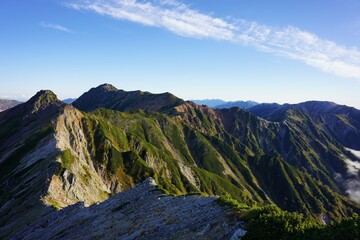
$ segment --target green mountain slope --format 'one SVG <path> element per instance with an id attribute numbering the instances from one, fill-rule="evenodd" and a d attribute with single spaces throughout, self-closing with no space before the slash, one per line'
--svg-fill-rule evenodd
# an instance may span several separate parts
<path id="1" fill-rule="evenodd" d="M 360 150 L 360 143 L 358 140 L 360 136 L 360 110 L 354 108 L 329 102 L 310 101 L 298 104 L 286 104 L 282 105 L 274 104 L 260 104 L 249 109 L 249 111 L 260 117 L 261 117 L 270 121 L 283 121 L 287 119 L 289 115 L 289 111 L 302 111 L 309 118 L 313 119 L 317 124 L 321 128 L 343 145 L 348 148 Z"/>
<path id="2" fill-rule="evenodd" d="M 269 122 L 258 118 L 250 113 L 237 108 L 213 110 L 205 106 L 199 106 L 190 102 L 177 101 L 175 105 L 170 101 L 170 106 L 174 107 L 175 111 L 165 112 L 167 116 L 176 119 L 189 130 L 191 138 L 197 141 L 192 141 L 186 138 L 187 146 L 191 153 L 205 153 L 201 156 L 193 156 L 196 166 L 218 174 L 225 170 L 217 163 L 224 162 L 230 167 L 228 176 L 234 176 L 231 182 L 240 177 L 235 174 L 236 170 L 253 166 L 252 160 L 254 156 L 258 157 L 265 155 L 271 157 L 275 156 L 288 165 L 308 178 L 316 188 L 326 187 L 332 189 L 329 198 L 335 198 L 336 193 L 346 195 L 346 181 L 338 181 L 333 177 L 339 174 L 345 179 L 350 178 L 345 161 L 344 156 L 354 161 L 358 160 L 346 151 L 343 146 L 323 129 L 317 126 L 316 122 L 301 111 L 293 111 L 286 122 Z M 315 204 L 309 204 L 302 196 L 302 192 L 312 192 L 308 185 L 304 185 L 301 189 L 297 190 L 293 187 L 292 191 L 297 193 L 283 199 L 273 201 L 288 210 L 299 210 L 312 213 L 317 212 Z M 262 199 L 266 200 L 263 190 L 267 189 L 267 194 L 271 196 L 276 191 L 275 187 L 271 188 L 260 186 L 258 182 L 264 182 L 260 174 L 255 181 L 254 176 L 250 170 L 251 174 L 241 173 L 242 177 L 248 176 L 245 182 L 250 185 L 255 185 L 260 188 Z M 343 200 L 345 205 L 339 204 L 339 211 L 333 216 L 340 216 L 347 213 L 348 199 Z M 128 106 L 125 110 L 105 105 L 97 106 L 117 110 L 124 110 L 131 111 L 139 109 L 139 105 Z M 80 97 L 79 101 L 87 102 L 91 96 L 87 93 Z M 156 95 L 140 96 L 139 102 L 145 101 Z M 311 195 L 312 202 L 326 202 L 318 199 L 319 195 Z M 92 95 L 101 90 L 103 86 L 92 89 Z M 321 207 L 327 211 L 332 208 L 329 204 Z M 209 140 L 201 145 L 197 142 L 204 142 L 202 137 Z M 122 92 L 112 87 L 112 92 Z M 105 100 L 108 93 L 102 93 Z M 300 178 L 297 176 L 290 176 L 294 179 Z M 163 113 L 160 107 L 157 112 Z M 112 106 L 118 106 L 115 101 Z M 289 174 L 295 174 L 292 170 Z M 287 185 L 292 186 L 291 181 Z M 164 106 L 167 102 L 162 102 Z M 185 136 L 190 136 L 187 132 Z M 215 151 L 208 147 L 213 147 Z M 350 205 L 354 204 L 349 201 Z"/>

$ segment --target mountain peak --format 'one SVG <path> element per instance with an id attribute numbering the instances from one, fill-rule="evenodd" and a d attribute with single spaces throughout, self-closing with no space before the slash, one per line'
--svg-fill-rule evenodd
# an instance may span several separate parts
<path id="1" fill-rule="evenodd" d="M 58 101 L 58 99 L 55 93 L 50 90 L 41 90 L 35 94 L 29 101 L 30 103 L 41 102 L 45 103 L 46 102 L 51 102 Z"/>
<path id="2" fill-rule="evenodd" d="M 107 83 L 103 84 L 102 84 L 95 88 L 95 89 L 99 89 L 103 90 L 107 92 L 108 91 L 117 91 L 118 89 L 112 85 Z"/>
<path id="3" fill-rule="evenodd" d="M 41 90 L 39 91 L 30 99 L 37 98 L 44 96 L 55 97 L 57 100 L 57 97 L 55 93 L 53 91 L 49 90 Z"/>
<path id="4" fill-rule="evenodd" d="M 339 105 L 335 104 L 337 103 L 326 101 L 308 101 L 298 104 L 301 107 L 312 113 L 324 113 L 330 110 Z"/>
<path id="5" fill-rule="evenodd" d="M 35 94 L 27 103 L 31 105 L 32 107 L 32 112 L 36 112 L 40 109 L 43 109 L 50 105 L 56 104 L 57 105 L 61 105 L 61 101 L 59 101 L 55 93 L 50 90 L 41 90 Z"/>
<path id="6" fill-rule="evenodd" d="M 173 111 L 175 106 L 181 105 L 184 101 L 169 93 L 151 94 L 153 93 L 138 91 L 129 91 L 119 90 L 113 86 L 109 84 L 103 84 L 95 88 L 92 88 L 81 96 L 75 101 L 73 102 L 73 106 L 83 111 L 93 111 L 100 108 L 105 108 L 120 111 L 143 110 L 166 113 Z"/>

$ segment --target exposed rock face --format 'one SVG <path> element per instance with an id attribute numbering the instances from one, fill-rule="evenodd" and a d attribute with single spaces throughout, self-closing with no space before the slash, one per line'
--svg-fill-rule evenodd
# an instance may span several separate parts
<path id="1" fill-rule="evenodd" d="M 66 106 L 63 113 L 59 115 L 55 123 L 55 134 L 56 148 L 67 155 L 61 155 L 55 160 L 63 166 L 60 171 L 51 178 L 49 187 L 47 193 L 43 198 L 44 202 L 49 205 L 54 205 L 59 208 L 65 207 L 80 201 L 83 201 L 87 206 L 94 203 L 103 201 L 108 198 L 109 193 L 111 192 L 110 188 L 101 176 L 101 173 L 97 172 L 92 161 L 87 149 L 88 143 L 82 125 L 83 114 L 71 106 Z"/>
<path id="2" fill-rule="evenodd" d="M 245 232 L 239 228 L 242 223 L 232 220 L 232 211 L 227 207 L 218 205 L 214 197 L 188 196 L 184 196 L 174 197 L 163 195 L 161 191 L 157 189 L 154 180 L 150 178 L 134 188 L 119 194 L 102 203 L 88 207 L 84 207 L 81 203 L 70 206 L 59 211 L 42 217 L 31 225 L 26 229 L 12 237 L 12 239 L 129 239 L 230 239 L 233 235 L 237 236 Z"/>

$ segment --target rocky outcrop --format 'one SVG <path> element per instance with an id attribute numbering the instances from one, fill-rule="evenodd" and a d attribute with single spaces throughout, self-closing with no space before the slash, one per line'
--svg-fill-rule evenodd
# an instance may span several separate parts
<path id="1" fill-rule="evenodd" d="M 43 197 L 43 201 L 48 205 L 58 208 L 62 208 L 80 201 L 84 202 L 86 206 L 106 200 L 111 192 L 110 188 L 101 175 L 95 168 L 88 151 L 88 144 L 82 124 L 83 114 L 70 105 L 64 108 L 64 112 L 56 119 L 55 126 L 55 135 L 56 149 L 60 150 L 63 154 L 59 155 L 55 160 L 61 164 L 60 170 L 56 174 L 51 177 L 47 194 Z"/>
<path id="2" fill-rule="evenodd" d="M 27 106 L 28 105 L 32 108 L 31 113 L 35 113 L 41 110 L 47 109 L 50 107 L 52 107 L 64 105 L 64 103 L 57 99 L 57 97 L 52 91 L 48 90 L 41 90 L 27 102 Z"/>
<path id="3" fill-rule="evenodd" d="M 23 231 L 13 236 L 12 239 L 134 239 L 235 239 L 236 236 L 242 236 L 245 232 L 240 228 L 242 224 L 233 218 L 233 211 L 228 207 L 218 205 L 215 197 L 203 197 L 198 195 L 173 197 L 165 195 L 158 189 L 153 179 L 149 178 L 134 188 L 118 194 L 104 202 L 99 204 L 86 207 L 81 203 L 70 206 L 59 211 L 42 217 L 28 227 Z"/>

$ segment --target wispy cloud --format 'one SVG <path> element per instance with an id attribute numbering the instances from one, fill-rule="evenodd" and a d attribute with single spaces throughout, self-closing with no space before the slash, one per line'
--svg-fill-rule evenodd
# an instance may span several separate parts
<path id="1" fill-rule="evenodd" d="M 67 6 L 77 10 L 81 10 L 90 11 L 119 20 L 125 20 L 149 26 L 165 29 L 181 36 L 199 39 L 210 39 L 234 42 L 254 47 L 259 50 L 282 56 L 300 61 L 329 73 L 344 77 L 355 78 L 360 80 L 360 51 L 355 48 L 350 48 L 339 45 L 331 41 L 322 39 L 313 34 L 292 26 L 281 29 L 276 28 L 243 19 L 224 19 L 218 18 L 191 8 L 189 6 L 175 0 L 92 0 L 80 1 L 82 0 L 68 4 Z"/>
<path id="2" fill-rule="evenodd" d="M 359 180 L 360 174 L 360 151 L 358 151 L 351 149 L 347 148 L 345 149 L 351 152 L 351 153 L 357 157 L 358 158 L 353 158 L 352 160 L 344 156 L 344 161 L 346 165 L 347 169 L 347 175 L 345 180 L 341 174 L 337 174 L 335 179 L 343 183 L 346 189 L 346 192 L 351 199 L 355 201 L 360 203 L 360 178 Z"/>
<path id="3" fill-rule="evenodd" d="M 45 28 L 50 28 L 56 30 L 65 32 L 70 33 L 72 33 L 72 31 L 65 27 L 61 25 L 57 24 L 49 23 L 41 22 L 40 25 L 41 26 Z"/>

